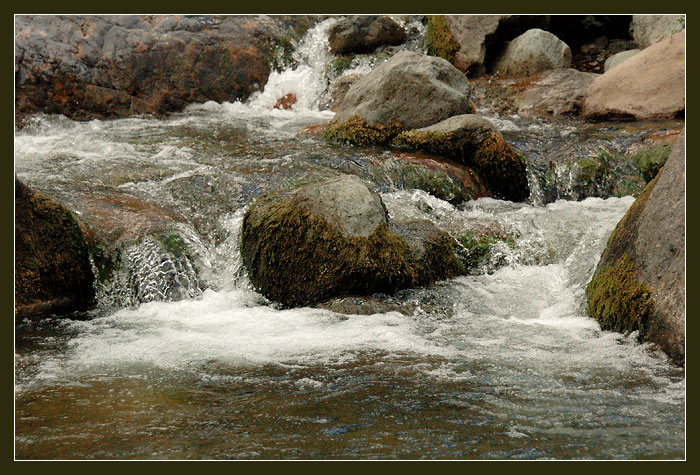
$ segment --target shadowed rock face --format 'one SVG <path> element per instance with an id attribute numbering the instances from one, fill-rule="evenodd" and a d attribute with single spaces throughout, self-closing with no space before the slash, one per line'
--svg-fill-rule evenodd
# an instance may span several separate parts
<path id="1" fill-rule="evenodd" d="M 346 19 L 335 24 L 329 31 L 329 41 L 331 52 L 335 54 L 349 54 L 370 53 L 380 46 L 401 44 L 408 38 L 405 30 L 396 22 L 385 16 L 360 16 Z"/>
<path id="2" fill-rule="evenodd" d="M 420 220 L 390 224 L 381 198 L 352 176 L 343 176 L 326 182 L 306 186 L 294 191 L 265 195 L 252 204 L 244 218 L 241 241 L 241 255 L 249 276 L 256 289 L 267 297 L 288 307 L 306 305 L 345 295 L 371 295 L 378 292 L 390 293 L 399 289 L 423 285 L 458 274 L 464 269 L 455 254 L 456 241 L 429 222 Z"/>
<path id="3" fill-rule="evenodd" d="M 69 211 L 48 197 L 35 192 L 26 187 L 21 181 L 15 179 L 15 319 L 37 317 L 57 312 L 67 313 L 76 310 L 86 310 L 94 301 L 93 277 L 88 254 L 88 247 L 78 224 Z"/>
<path id="4" fill-rule="evenodd" d="M 288 32 L 282 21 L 271 17 L 159 16 L 16 16 L 15 21 L 15 70 L 17 114 L 37 112 L 58 113 L 78 119 L 126 116 L 147 113 L 160 114 L 178 110 L 190 103 L 211 100 L 219 102 L 243 99 L 264 85 L 270 72 L 271 47 Z"/>
<path id="5" fill-rule="evenodd" d="M 685 131 L 678 139 L 665 165 L 654 180 L 650 182 L 612 233 L 591 282 L 587 288 L 588 310 L 590 315 L 598 320 L 603 328 L 622 332 L 639 331 L 642 339 L 658 344 L 677 364 L 684 364 L 685 354 L 685 140 Z"/>

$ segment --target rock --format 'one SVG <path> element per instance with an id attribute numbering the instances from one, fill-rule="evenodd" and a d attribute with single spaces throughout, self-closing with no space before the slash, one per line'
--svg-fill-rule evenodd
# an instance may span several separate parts
<path id="1" fill-rule="evenodd" d="M 94 304 L 95 293 L 93 287 L 94 278 L 90 264 L 88 246 L 78 223 L 69 211 L 47 196 L 33 191 L 15 178 L 15 319 L 34 318 L 58 312 L 63 313 L 85 310 Z"/>
<path id="2" fill-rule="evenodd" d="M 59 113 L 77 119 L 120 117 L 136 114 L 161 114 L 182 109 L 187 103 L 213 101 L 221 102 L 244 99 L 264 85 L 270 72 L 270 64 L 275 50 L 289 45 L 289 30 L 281 20 L 260 16 L 106 16 L 20 15 L 15 17 L 15 75 L 16 107 L 18 115 L 36 112 Z"/>
<path id="3" fill-rule="evenodd" d="M 394 55 L 391 59 L 377 67 L 352 85 L 338 106 L 338 111 L 334 120 L 336 124 L 341 124 L 356 116 L 372 125 L 398 123 L 407 128 L 417 128 L 433 124 L 453 115 L 465 113 L 468 109 L 471 89 L 468 81 L 464 75 L 445 60 L 408 51 L 404 51 Z"/>
<path id="4" fill-rule="evenodd" d="M 638 54 L 642 50 L 636 49 L 632 49 L 615 54 L 611 56 L 605 61 L 604 66 L 604 71 L 607 72 L 613 68 L 617 66 L 626 60 Z"/>
<path id="5" fill-rule="evenodd" d="M 586 90 L 582 106 L 582 114 L 584 118 L 594 120 L 619 119 L 630 119 L 634 120 L 672 118 L 681 115 L 685 109 L 685 30 L 651 46 L 595 79 Z"/>
<path id="6" fill-rule="evenodd" d="M 290 110 L 297 101 L 296 95 L 292 93 L 289 93 L 278 99 L 273 107 L 277 109 L 286 110 Z"/>
<path id="7" fill-rule="evenodd" d="M 366 74 L 360 73 L 353 73 L 351 74 L 347 74 L 342 76 L 333 82 L 330 86 L 330 104 L 329 109 L 334 112 L 338 112 L 338 106 L 351 86 Z"/>
<path id="8" fill-rule="evenodd" d="M 492 124 L 484 118 L 474 114 L 465 114 L 452 117 L 428 127 L 402 132 L 393 139 L 392 146 L 401 149 L 416 149 L 456 160 L 475 170 L 495 198 L 517 201 L 525 201 L 529 195 L 526 165 L 524 159 L 517 155 Z"/>
<path id="9" fill-rule="evenodd" d="M 385 16 L 366 16 L 354 16 L 340 21 L 331 27 L 328 32 L 330 49 L 333 54 L 338 55 L 369 53 L 373 51 L 378 47 L 386 45 L 399 45 L 406 41 L 407 35 L 405 30 L 393 20 Z"/>
<path id="10" fill-rule="evenodd" d="M 510 40 L 532 28 L 546 28 L 549 23 L 549 16 L 530 15 L 439 15 L 428 17 L 425 44 L 428 54 L 444 58 L 453 64 L 461 71 L 472 77 L 483 75 L 489 70 L 488 66 L 492 56 L 497 53 L 504 41 Z"/>
<path id="11" fill-rule="evenodd" d="M 629 33 L 634 39 L 639 47 L 643 49 L 648 47 L 662 39 L 669 37 L 685 29 L 685 15 L 633 15 L 629 29 Z"/>
<path id="12" fill-rule="evenodd" d="M 371 171 L 373 181 L 381 186 L 386 185 L 403 189 L 416 189 L 423 190 L 434 196 L 454 205 L 458 205 L 469 200 L 492 196 L 477 174 L 470 168 L 465 165 L 438 160 L 429 157 L 406 153 L 392 154 L 386 153 L 375 159 Z"/>
<path id="13" fill-rule="evenodd" d="M 540 29 L 531 29 L 511 41 L 503 53 L 495 62 L 494 71 L 501 75 L 513 77 L 529 76 L 547 70 L 570 67 L 572 58 L 569 46 L 550 33 Z"/>
<path id="14" fill-rule="evenodd" d="M 569 68 L 547 71 L 533 77 L 529 83 L 525 86 L 524 90 L 516 95 L 515 102 L 518 113 L 524 115 L 578 115 L 581 110 L 581 106 L 586 89 L 598 75 L 594 73 L 588 73 Z"/>
<path id="15" fill-rule="evenodd" d="M 242 228 L 241 255 L 249 276 L 256 289 L 268 298 L 289 307 L 321 302 L 337 296 L 388 293 L 404 288 L 425 285 L 436 280 L 455 276 L 463 270 L 454 253 L 456 241 L 430 223 L 421 221 L 393 224 L 390 230 L 386 209 L 379 195 L 370 191 L 357 177 L 345 175 L 329 181 L 305 186 L 297 190 L 264 195 L 251 205 L 244 218 Z"/>
<path id="16" fill-rule="evenodd" d="M 586 290 L 589 315 L 599 321 L 602 328 L 622 332 L 638 331 L 641 339 L 657 344 L 676 364 L 684 365 L 685 359 L 685 206 L 685 130 L 675 144 L 673 150 L 666 163 L 655 179 L 650 182 L 612 232 L 593 277 Z"/>

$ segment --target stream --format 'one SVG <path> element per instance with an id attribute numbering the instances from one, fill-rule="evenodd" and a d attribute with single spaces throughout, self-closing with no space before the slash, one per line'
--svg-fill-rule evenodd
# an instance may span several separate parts
<path id="1" fill-rule="evenodd" d="M 47 193 L 107 235 L 124 237 L 123 267 L 114 279 L 98 288 L 98 307 L 90 312 L 18 322 L 15 337 L 15 455 L 17 459 L 679 459 L 685 458 L 685 374 L 661 352 L 629 335 L 605 331 L 585 314 L 585 290 L 612 230 L 634 201 L 634 196 L 546 199 L 536 179 L 540 161 L 555 151 L 599 142 L 622 150 L 653 127 L 663 131 L 680 123 L 588 124 L 574 118 L 549 121 L 501 115 L 479 109 L 528 160 L 532 176 L 530 201 L 521 204 L 485 198 L 454 204 L 403 184 L 387 170 L 401 166 L 401 156 L 385 149 L 331 145 L 302 130 L 334 118 L 327 106 L 328 65 L 332 58 L 323 39 L 332 19 L 312 28 L 296 51 L 298 66 L 273 74 L 264 90 L 243 103 L 196 103 L 166 118 L 141 117 L 77 123 L 62 116 L 37 115 L 15 134 L 15 172 L 31 188 Z M 512 242 L 492 248 L 491 261 L 475 273 L 377 299 L 411 311 L 382 311 L 371 314 L 344 314 L 321 308 L 281 309 L 253 290 L 241 262 L 238 246 L 244 210 L 261 194 L 333 177 L 353 173 L 381 195 L 391 218 L 427 218 L 454 236 L 483 224 L 505 230 Z M 166 253 L 153 236 L 164 231 L 177 235 L 188 251 L 177 259 Z M 276 99 L 291 91 L 299 99 L 292 110 L 273 109 Z M 370 61 L 355 66 L 366 71 Z"/>

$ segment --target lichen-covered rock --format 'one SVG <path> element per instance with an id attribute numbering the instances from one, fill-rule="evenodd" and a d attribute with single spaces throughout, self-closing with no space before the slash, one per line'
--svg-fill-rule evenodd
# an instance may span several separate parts
<path id="1" fill-rule="evenodd" d="M 439 15 L 428 17 L 425 44 L 428 54 L 446 59 L 471 78 L 486 73 L 492 56 L 500 49 L 503 42 L 510 40 L 532 28 L 546 28 L 549 23 L 549 16 L 535 15 Z"/>
<path id="2" fill-rule="evenodd" d="M 457 275 L 463 268 L 454 253 L 456 241 L 430 223 L 416 222 L 389 225 L 386 210 L 378 194 L 370 191 L 358 178 L 346 175 L 323 183 L 308 185 L 297 190 L 264 195 L 251 205 L 244 218 L 242 230 L 241 251 L 243 262 L 256 289 L 270 299 L 289 307 L 321 302 L 335 296 L 350 295 L 370 295 L 378 292 L 389 293 L 402 288 L 418 286 Z"/>
<path id="3" fill-rule="evenodd" d="M 582 114 L 584 118 L 592 120 L 625 119 L 637 120 L 671 118 L 682 115 L 685 110 L 685 29 L 669 38 L 660 41 L 649 47 L 592 81 L 585 93 L 582 105 Z"/>
<path id="4" fill-rule="evenodd" d="M 594 275 L 586 290 L 589 315 L 599 321 L 602 328 L 623 332 L 638 331 L 642 339 L 656 344 L 662 349 L 678 364 L 684 364 L 685 354 L 685 145 L 685 131 L 678 139 L 664 166 L 655 179 L 650 182 L 612 232 Z"/>
<path id="5" fill-rule="evenodd" d="M 78 223 L 70 212 L 47 196 L 33 191 L 16 178 L 15 183 L 15 319 L 38 317 L 57 312 L 65 313 L 78 310 L 87 310 L 94 302 L 93 275 L 89 259 L 88 246 Z"/>
<path id="6" fill-rule="evenodd" d="M 385 16 L 354 16 L 340 21 L 331 27 L 328 32 L 330 49 L 332 53 L 338 55 L 369 53 L 381 46 L 388 45 L 399 45 L 406 41 L 407 33 L 398 23 Z"/>
<path id="7" fill-rule="evenodd" d="M 393 139 L 392 146 L 397 148 L 410 150 L 415 149 L 456 160 L 475 170 L 496 198 L 514 201 L 525 201 L 529 195 L 526 165 L 524 159 L 518 155 L 489 121 L 475 114 L 465 114 L 452 117 L 428 127 L 402 132 Z"/>
<path id="8" fill-rule="evenodd" d="M 443 59 L 407 51 L 394 55 L 391 59 L 377 67 L 352 85 L 338 106 L 338 111 L 334 121 L 341 124 L 357 116 L 371 124 L 386 124 L 397 122 L 408 128 L 416 128 L 430 125 L 454 115 L 462 114 L 468 112 L 471 88 L 469 82 L 463 74 L 448 62 Z"/>
<path id="9" fill-rule="evenodd" d="M 645 48 L 661 40 L 685 29 L 685 15 L 633 15 L 629 28 L 629 32 L 640 48 Z"/>
<path id="10" fill-rule="evenodd" d="M 294 24 L 281 18 L 240 16 L 163 16 L 129 15 L 124 16 L 90 15 L 20 15 L 15 17 L 15 71 L 16 113 L 20 115 L 35 112 L 58 113 L 77 119 L 120 117 L 145 113 L 160 114 L 178 110 L 190 103 L 213 100 L 218 102 L 242 100 L 265 84 L 277 51 L 290 50 Z"/>
<path id="11" fill-rule="evenodd" d="M 617 66 L 626 60 L 638 54 L 642 50 L 636 49 L 631 49 L 633 50 L 628 50 L 617 53 L 611 56 L 605 61 L 604 66 L 604 71 L 606 72 Z"/>
<path id="12" fill-rule="evenodd" d="M 569 46 L 551 33 L 540 29 L 531 29 L 511 41 L 503 53 L 497 60 L 494 66 L 494 71 L 502 76 L 515 77 L 529 76 L 543 71 L 560 68 L 567 68 L 571 66 L 572 55 Z"/>

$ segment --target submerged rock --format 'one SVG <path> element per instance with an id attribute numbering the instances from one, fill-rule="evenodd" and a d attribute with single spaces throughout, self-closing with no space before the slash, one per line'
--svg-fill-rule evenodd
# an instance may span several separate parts
<path id="1" fill-rule="evenodd" d="M 506 142 L 496 128 L 487 120 L 475 114 L 465 114 L 452 117 L 428 127 L 402 132 L 393 139 L 392 146 L 401 149 L 416 149 L 456 160 L 475 170 L 495 197 L 515 201 L 525 201 L 529 195 L 526 165 L 524 159 L 515 153 L 511 146 Z"/>
<path id="2" fill-rule="evenodd" d="M 94 277 L 90 265 L 88 245 L 78 223 L 69 211 L 49 197 L 32 190 L 15 178 L 15 319 L 38 317 L 53 313 L 64 313 L 89 309 L 94 303 L 95 293 L 93 287 Z"/>
<path id="3" fill-rule="evenodd" d="M 584 118 L 594 120 L 605 120 L 613 118 L 630 119 L 634 120 L 672 118 L 682 115 L 685 110 L 685 30 L 649 47 L 594 80 L 587 89 L 583 99 L 582 114 Z"/>
<path id="4" fill-rule="evenodd" d="M 678 364 L 684 364 L 685 357 L 685 131 L 678 139 L 665 165 L 655 179 L 650 182 L 619 223 L 611 235 L 593 277 L 586 290 L 589 315 L 599 321 L 602 328 L 622 332 L 638 331 L 642 339 L 656 344 L 662 349 Z"/>
<path id="5" fill-rule="evenodd" d="M 349 89 L 338 106 L 338 111 L 334 120 L 335 124 L 342 124 L 356 116 L 372 125 L 398 123 L 407 128 L 416 128 L 430 125 L 454 115 L 466 113 L 469 109 L 471 89 L 469 82 L 461 72 L 445 60 L 408 51 L 404 51 L 397 54 L 354 83 Z"/>
<path id="6" fill-rule="evenodd" d="M 329 31 L 329 41 L 330 49 L 333 54 L 346 54 L 369 53 L 381 46 L 390 45 L 399 45 L 406 41 L 407 33 L 398 23 L 385 16 L 354 16 L 341 21 L 332 26 Z"/>
<path id="7" fill-rule="evenodd" d="M 496 61 L 493 72 L 506 76 L 515 77 L 529 76 L 543 71 L 560 68 L 567 68 L 571 66 L 572 55 L 569 46 L 549 32 L 539 29 L 531 29 L 511 41 L 503 53 Z"/>
<path id="8" fill-rule="evenodd" d="M 268 298 L 289 307 L 305 305 L 344 295 L 371 295 L 378 292 L 390 293 L 399 289 L 429 284 L 436 280 L 455 276 L 463 270 L 454 253 L 456 243 L 451 237 L 428 222 L 389 223 L 386 210 L 379 195 L 371 191 L 356 177 L 346 175 L 336 179 L 303 187 L 297 190 L 264 195 L 251 205 L 242 222 L 241 255 L 250 278 L 256 289 Z"/>

